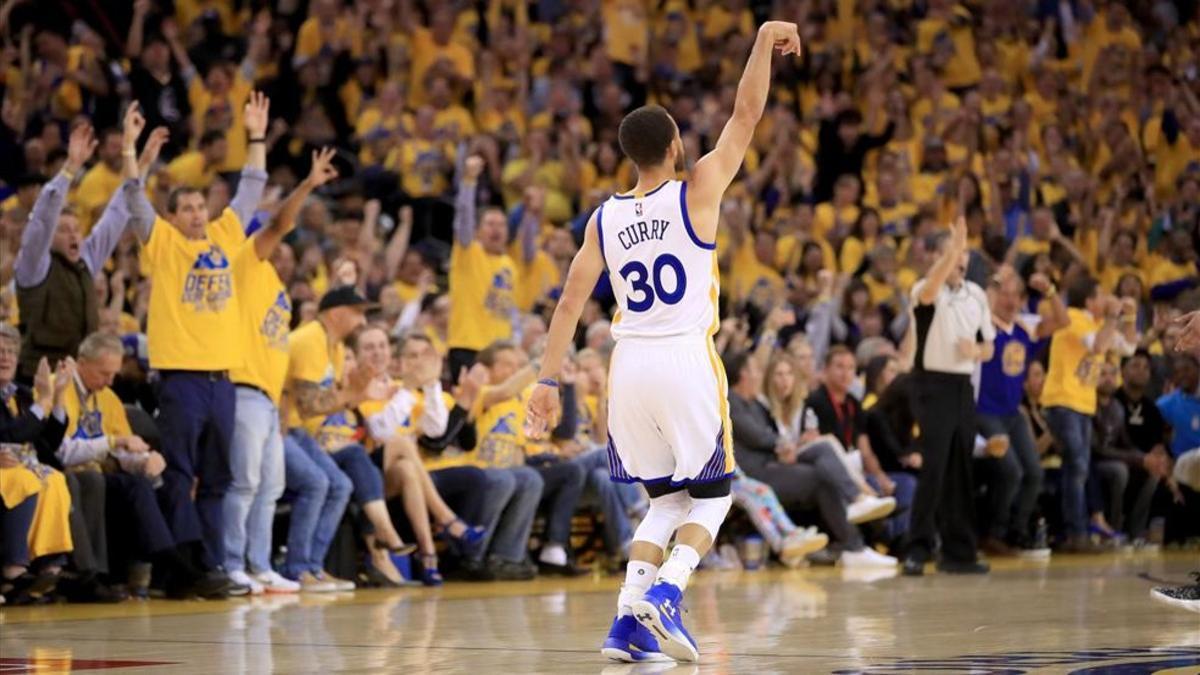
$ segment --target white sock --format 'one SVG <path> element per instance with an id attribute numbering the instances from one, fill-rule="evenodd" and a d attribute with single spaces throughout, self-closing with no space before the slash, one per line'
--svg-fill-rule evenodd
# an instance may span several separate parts
<path id="1" fill-rule="evenodd" d="M 625 581 L 621 587 L 618 599 L 618 616 L 632 615 L 631 604 L 641 599 L 652 584 L 659 571 L 659 567 L 648 562 L 632 560 L 628 563 Z"/>
<path id="2" fill-rule="evenodd" d="M 543 547 L 539 557 L 540 562 L 551 565 L 564 566 L 567 564 L 568 560 L 567 554 L 565 549 L 562 545 L 554 543 L 546 543 Z"/>
<path id="3" fill-rule="evenodd" d="M 682 590 L 686 590 L 687 584 L 690 576 L 700 561 L 700 556 L 695 549 L 686 545 L 678 544 L 674 547 L 668 560 L 664 563 L 659 571 L 657 579 L 661 581 L 666 581 L 673 584 Z"/>

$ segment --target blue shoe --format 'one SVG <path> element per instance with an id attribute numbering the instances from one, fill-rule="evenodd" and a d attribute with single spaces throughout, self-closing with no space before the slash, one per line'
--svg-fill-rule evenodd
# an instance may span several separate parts
<path id="1" fill-rule="evenodd" d="M 671 661 L 669 657 L 660 652 L 657 640 L 631 615 L 616 617 L 601 650 L 602 655 L 612 660 L 630 663 Z"/>
<path id="2" fill-rule="evenodd" d="M 642 600 L 634 602 L 632 606 L 633 614 L 637 621 L 654 635 L 659 642 L 662 652 L 678 661 L 689 662 L 697 661 L 699 656 L 697 644 L 683 626 L 681 611 L 682 592 L 676 585 L 659 580 L 647 592 Z"/>

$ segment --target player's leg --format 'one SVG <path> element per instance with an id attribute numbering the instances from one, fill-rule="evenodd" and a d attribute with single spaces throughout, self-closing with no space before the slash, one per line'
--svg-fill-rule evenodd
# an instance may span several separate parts
<path id="1" fill-rule="evenodd" d="M 651 495 L 649 510 L 634 534 L 630 549 L 630 558 L 618 598 L 617 615 L 603 646 L 602 653 L 612 659 L 633 662 L 667 660 L 659 650 L 659 643 L 634 617 L 633 604 L 643 599 L 658 575 L 667 543 L 686 518 L 692 502 L 683 488 L 673 490 L 664 485 L 652 485 L 647 487 Z"/>

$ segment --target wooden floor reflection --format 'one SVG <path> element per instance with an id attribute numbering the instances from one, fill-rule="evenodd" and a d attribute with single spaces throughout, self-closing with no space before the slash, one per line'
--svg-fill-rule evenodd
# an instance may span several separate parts
<path id="1" fill-rule="evenodd" d="M 922 673 L 1200 673 L 1200 616 L 1150 602 L 1151 583 L 1138 574 L 1183 582 L 1189 570 L 1200 568 L 1198 554 L 1174 554 L 1058 559 L 1048 564 L 1013 562 L 1000 564 L 991 576 L 966 578 L 935 575 L 913 580 L 819 570 L 700 573 L 688 594 L 688 623 L 700 643 L 702 663 L 690 666 L 621 666 L 604 661 L 597 649 L 611 618 L 618 579 L 598 578 L 479 585 L 455 584 L 439 590 L 364 591 L 345 595 L 259 598 L 222 602 L 151 602 L 104 606 L 0 608 L 0 673 L 102 669 L 106 672 L 157 673 L 472 672 L 481 673 Z"/>

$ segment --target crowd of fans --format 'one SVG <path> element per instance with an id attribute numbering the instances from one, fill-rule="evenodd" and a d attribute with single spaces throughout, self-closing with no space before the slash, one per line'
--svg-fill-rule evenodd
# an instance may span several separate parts
<path id="1" fill-rule="evenodd" d="M 620 118 L 641 104 L 663 105 L 678 123 L 690 163 L 711 147 L 726 118 L 755 26 L 770 16 L 800 24 L 804 56 L 776 64 L 771 99 L 740 177 L 726 194 L 717 246 L 723 320 L 715 341 L 726 362 L 737 459 L 736 502 L 785 564 L 895 565 L 923 462 L 909 375 L 914 350 L 911 288 L 938 258 L 937 233 L 965 217 L 970 255 L 965 278 L 986 289 L 999 337 L 977 376 L 979 425 L 972 486 L 983 550 L 990 556 L 1091 551 L 1112 542 L 1181 543 L 1200 534 L 1200 403 L 1196 357 L 1175 352 L 1179 316 L 1200 306 L 1200 54 L 1195 2 L 868 0 L 494 0 L 456 3 L 409 0 L 135 0 L 128 5 L 7 0 L 0 7 L 0 400 L 0 589 L 7 601 L 112 600 L 154 589 L 173 597 L 340 590 L 363 584 L 442 583 L 439 554 L 470 579 L 528 579 L 540 573 L 579 574 L 571 518 L 587 506 L 598 516 L 608 559 L 621 562 L 646 496 L 607 477 L 606 374 L 614 300 L 605 279 L 596 288 L 562 377 L 563 416 L 548 442 L 524 436 L 524 396 L 534 377 L 548 318 L 591 211 L 635 179 L 615 140 Z M 348 532 L 362 558 L 331 573 L 332 550 Z"/>

